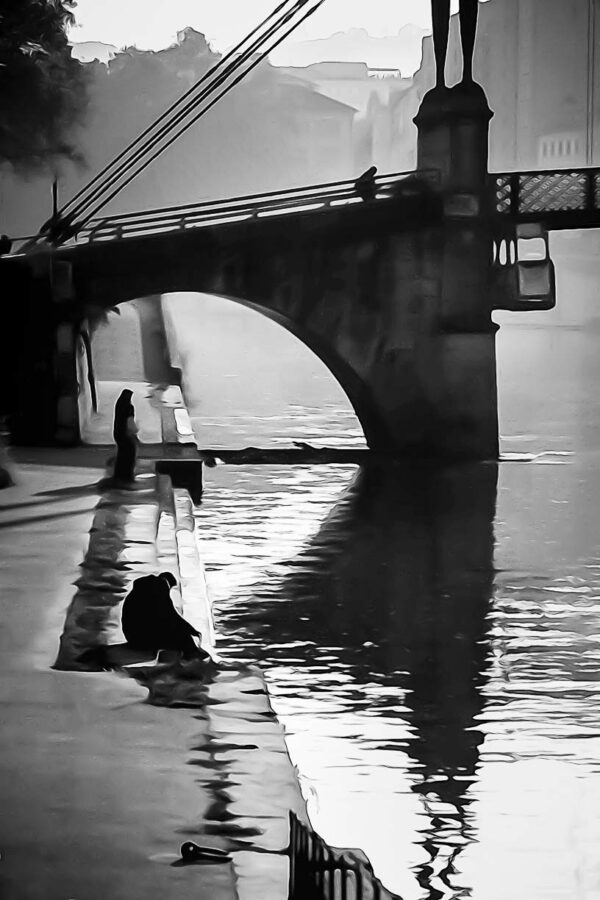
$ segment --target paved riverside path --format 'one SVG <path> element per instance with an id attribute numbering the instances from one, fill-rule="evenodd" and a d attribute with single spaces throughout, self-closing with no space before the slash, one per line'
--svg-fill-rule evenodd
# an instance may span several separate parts
<path id="1" fill-rule="evenodd" d="M 5 900 L 112 900 L 274 898 L 286 897 L 287 862 L 280 852 L 287 844 L 287 809 L 303 807 L 280 727 L 272 713 L 258 672 L 219 671 L 208 684 L 192 677 L 173 677 L 173 670 L 141 659 L 128 676 L 109 671 L 78 671 L 69 650 L 84 650 L 91 634 L 119 643 L 119 605 L 125 585 L 139 573 L 174 565 L 177 545 L 189 548 L 189 542 L 177 537 L 176 528 L 185 530 L 185 521 L 160 523 L 157 490 L 151 474 L 139 492 L 96 492 L 106 450 L 83 448 L 78 451 L 22 451 L 14 471 L 18 484 L 0 493 L 0 598 L 3 627 L 0 631 L 0 698 L 4 740 L 0 757 L 0 896 Z M 179 844 L 188 839 L 232 851 L 232 864 L 178 866 Z M 194 589 L 188 563 L 186 591 Z M 50 668 L 59 661 L 68 672 Z"/>

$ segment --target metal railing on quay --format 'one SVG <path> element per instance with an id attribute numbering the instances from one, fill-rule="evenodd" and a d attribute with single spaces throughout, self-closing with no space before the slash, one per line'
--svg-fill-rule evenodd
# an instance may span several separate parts
<path id="1" fill-rule="evenodd" d="M 304 823 L 291 811 L 289 817 L 290 842 L 288 847 L 289 863 L 289 883 L 288 900 L 403 900 L 398 895 L 394 894 L 384 887 L 368 865 L 347 851 L 333 849 L 309 826 Z"/>

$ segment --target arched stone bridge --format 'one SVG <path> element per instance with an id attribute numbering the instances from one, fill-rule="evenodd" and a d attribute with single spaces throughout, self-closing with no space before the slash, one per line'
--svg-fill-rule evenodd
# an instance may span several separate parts
<path id="1" fill-rule="evenodd" d="M 293 332 L 324 361 L 347 393 L 373 449 L 391 454 L 449 458 L 496 458 L 498 449 L 494 308 L 546 308 L 554 302 L 553 266 L 547 258 L 518 260 L 519 240 L 554 229 L 600 225 L 600 176 L 597 170 L 487 174 L 489 108 L 482 88 L 473 81 L 471 68 L 478 0 L 460 0 L 460 12 L 464 64 L 463 81 L 451 88 L 445 86 L 443 73 L 448 39 L 449 3 L 432 3 L 437 84 L 424 98 L 417 117 L 419 176 L 378 178 L 366 193 L 346 183 L 258 198 L 96 220 L 80 229 L 78 244 L 56 248 L 38 246 L 0 262 L 0 277 L 5 291 L 20 299 L 5 306 L 7 332 L 15 336 L 4 352 L 3 383 L 16 393 L 22 421 L 34 404 L 42 409 L 36 420 L 41 442 L 59 434 L 77 439 L 77 338 L 82 320 L 132 298 L 174 291 L 196 291 L 224 295 L 260 311 Z M 16 363 L 20 345 L 27 347 L 25 365 Z"/>

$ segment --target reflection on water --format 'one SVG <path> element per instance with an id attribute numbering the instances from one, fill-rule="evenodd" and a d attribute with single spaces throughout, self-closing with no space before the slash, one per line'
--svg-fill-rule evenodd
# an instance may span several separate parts
<path id="1" fill-rule="evenodd" d="M 435 897 L 434 881 L 447 880 L 463 847 L 472 839 L 469 787 L 474 779 L 482 733 L 473 726 L 483 704 L 482 691 L 489 650 L 486 634 L 492 585 L 493 521 L 496 491 L 496 465 L 438 471 L 370 468 L 359 473 L 316 470 L 231 473 L 218 489 L 218 478 L 198 516 L 207 558 L 215 568 L 209 579 L 221 601 L 216 603 L 223 653 L 258 659 L 266 665 L 274 702 L 288 729 L 290 750 L 304 778 L 313 825 L 332 843 L 363 847 L 386 884 L 409 897 L 411 881 Z M 236 494 L 236 519 L 244 518 L 251 527 L 242 535 L 208 535 L 201 523 L 217 510 L 232 509 L 232 491 Z M 321 496 L 321 485 L 337 484 L 337 493 L 349 479 L 352 484 L 328 516 L 331 497 Z M 228 595 L 239 576 L 243 576 L 234 597 Z M 462 499 L 465 488 L 473 501 L 466 507 Z M 291 512 L 305 527 L 295 530 Z M 410 830 L 413 817 L 420 819 L 414 835 Z M 248 557 L 254 557 L 254 572 L 249 572 Z M 306 539 L 309 523 L 316 533 Z"/>
<path id="2" fill-rule="evenodd" d="M 212 471 L 198 519 L 224 656 L 259 661 L 266 668 L 274 703 L 288 730 L 290 751 L 301 772 L 313 824 L 330 843 L 364 848 L 384 883 L 407 898 L 476 896 L 479 900 L 592 897 L 600 884 L 597 848 L 600 837 L 600 673 L 600 559 L 569 562 L 569 549 L 559 540 L 565 522 L 549 514 L 569 484 L 587 473 L 573 464 L 511 463 L 500 466 L 495 564 L 493 530 L 497 467 L 486 465 L 437 472 L 375 469 L 361 472 L 345 467 L 223 467 Z M 531 554 L 532 567 L 522 565 L 536 539 L 547 548 L 544 554 Z"/>
<path id="3" fill-rule="evenodd" d="M 437 471 L 343 466 L 223 466 L 206 472 L 206 496 L 198 512 L 198 526 L 224 657 L 261 662 L 266 671 L 275 707 L 287 729 L 290 752 L 299 769 L 313 824 L 331 844 L 364 848 L 383 882 L 408 900 L 472 897 L 476 900 L 589 900 L 600 896 L 600 457 L 600 402 L 595 389 L 600 373 L 597 336 L 581 330 L 504 330 L 499 337 L 502 445 L 512 462 Z M 214 408 L 202 421 L 211 445 L 219 423 L 224 444 L 235 446 L 298 439 L 331 445 L 331 416 L 317 414 L 308 424 L 300 393 L 281 419 L 219 416 Z M 334 439 L 342 444 L 346 408 L 340 407 Z M 251 388 L 260 393 L 260 377 Z"/>

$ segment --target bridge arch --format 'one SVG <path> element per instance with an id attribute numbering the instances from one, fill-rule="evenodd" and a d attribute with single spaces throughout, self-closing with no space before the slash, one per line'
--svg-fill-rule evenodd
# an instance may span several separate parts
<path id="1" fill-rule="evenodd" d="M 173 292 L 198 292 L 226 297 L 271 318 L 297 337 L 322 361 L 342 387 L 358 417 L 370 448 L 380 453 L 408 457 L 479 457 L 497 453 L 494 347 L 487 297 L 474 290 L 470 275 L 473 255 L 484 262 L 477 269 L 478 285 L 486 280 L 490 244 L 487 230 L 442 226 L 440 209 L 418 202 L 419 214 L 406 208 L 402 200 L 271 217 L 214 226 L 131 236 L 122 240 L 100 240 L 57 249 L 52 264 L 68 263 L 67 302 L 57 313 L 78 321 L 131 299 Z M 55 388 L 56 396 L 68 391 L 69 411 L 73 406 L 73 378 Z M 72 415 L 60 414 L 74 433 Z"/>
<path id="2" fill-rule="evenodd" d="M 425 263 L 434 271 L 441 238 L 439 231 L 407 229 L 405 222 L 389 218 L 394 209 L 392 203 L 362 207 L 350 215 L 335 210 L 316 222 L 309 216 L 287 216 L 285 222 L 261 218 L 256 230 L 243 222 L 223 230 L 200 229 L 152 237 L 152 247 L 142 238 L 86 244 L 75 251 L 62 251 L 74 259 L 73 281 L 80 311 L 102 310 L 128 300 L 160 294 L 194 292 L 220 296 L 260 313 L 294 335 L 321 360 L 345 392 L 362 428 L 369 448 L 383 454 L 430 455 L 441 441 L 452 443 L 452 436 L 446 424 L 447 406 L 437 395 L 445 395 L 440 333 L 437 324 L 437 280 L 422 277 Z M 471 404 L 470 394 L 462 405 Z"/>
<path id="3" fill-rule="evenodd" d="M 381 446 L 390 439 L 387 428 L 373 405 L 373 399 L 368 387 L 349 362 L 337 352 L 334 344 L 287 315 L 265 304 L 232 294 L 202 291 L 202 295 L 221 300 L 225 303 L 231 303 L 252 311 L 276 324 L 292 335 L 318 359 L 322 362 L 342 391 L 356 415 L 368 446 Z M 115 307 L 134 302 L 139 305 L 144 299 L 137 297 L 120 297 L 113 301 Z M 167 297 L 182 293 L 188 296 L 199 295 L 199 291 L 170 289 L 161 296 Z"/>
<path id="4" fill-rule="evenodd" d="M 367 386 L 349 363 L 342 358 L 333 345 L 289 317 L 267 306 L 243 298 L 230 295 L 217 295 L 229 301 L 255 312 L 275 323 L 294 336 L 324 364 L 342 390 L 353 409 L 369 446 L 380 446 L 383 439 L 390 439 L 385 426 L 373 408 L 372 397 Z"/>

